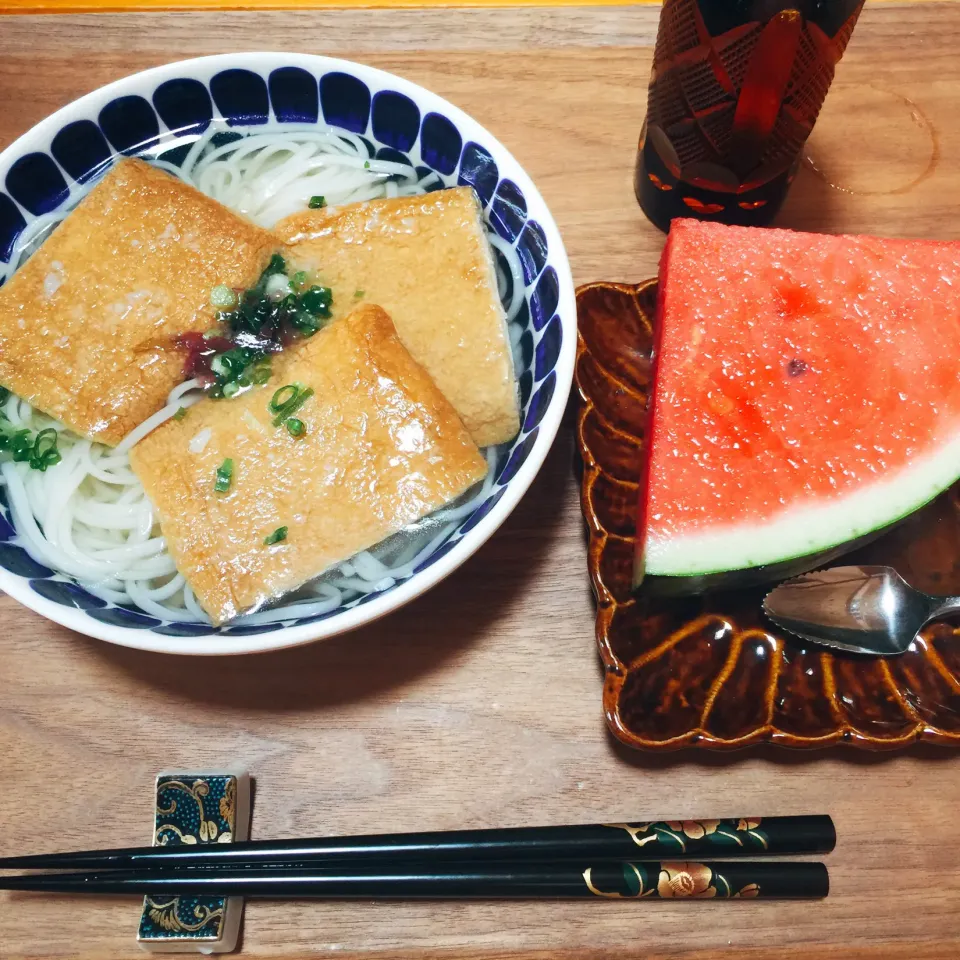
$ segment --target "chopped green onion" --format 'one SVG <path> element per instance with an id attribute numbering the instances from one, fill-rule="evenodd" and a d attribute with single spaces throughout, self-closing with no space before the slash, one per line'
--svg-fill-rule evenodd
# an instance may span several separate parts
<path id="1" fill-rule="evenodd" d="M 324 196 L 320 195 L 315 195 L 310 198 L 308 205 L 309 209 L 318 209 L 326 206 L 326 202 Z"/>
<path id="2" fill-rule="evenodd" d="M 278 412 L 288 403 L 295 399 L 302 388 L 300 384 L 288 384 L 276 390 L 269 404 L 269 409 L 273 412 Z"/>
<path id="3" fill-rule="evenodd" d="M 233 460 L 227 457 L 216 471 L 216 477 L 214 487 L 215 492 L 222 493 L 229 491 L 231 485 L 233 473 Z"/>
<path id="4" fill-rule="evenodd" d="M 261 282 L 270 276 L 276 274 L 286 273 L 286 260 L 279 254 L 275 253 L 271 258 L 261 277 Z"/>
<path id="5" fill-rule="evenodd" d="M 369 160 L 368 160 L 364 162 L 364 169 L 370 169 L 371 164 Z"/>
<path id="6" fill-rule="evenodd" d="M 303 308 L 316 316 L 328 317 L 330 313 L 330 306 L 332 302 L 332 292 L 331 288 L 313 285 L 300 296 L 300 303 Z"/>
<path id="7" fill-rule="evenodd" d="M 305 310 L 300 310 L 292 319 L 292 324 L 298 331 L 306 336 L 311 336 L 320 330 L 324 324 L 321 320 L 313 314 Z"/>
<path id="8" fill-rule="evenodd" d="M 237 296 L 231 288 L 225 285 L 221 284 L 213 288 L 210 295 L 210 301 L 211 305 L 220 309 L 230 310 L 236 307 L 238 300 Z"/>
<path id="9" fill-rule="evenodd" d="M 268 382 L 272 372 L 269 357 L 247 368 L 240 376 L 240 382 L 246 385 L 245 380 L 249 380 L 249 385 L 262 385 Z"/>
<path id="10" fill-rule="evenodd" d="M 62 458 L 59 452 L 57 431 L 52 427 L 39 431 L 34 437 L 29 429 L 22 429 L 7 433 L 6 427 L 12 426 L 4 415 L 0 412 L 0 451 L 9 452 L 15 462 L 27 462 L 31 469 L 45 472 L 47 468 L 60 462 Z"/>
<path id="11" fill-rule="evenodd" d="M 300 437 L 305 431 L 305 426 L 302 420 L 290 416 L 285 422 L 285 425 L 289 433 L 294 437 Z"/>
<path id="12" fill-rule="evenodd" d="M 270 412 L 276 414 L 273 420 L 273 425 L 278 427 L 302 406 L 314 393 L 313 389 L 305 387 L 299 383 L 284 385 L 275 392 L 268 406 Z"/>
<path id="13" fill-rule="evenodd" d="M 38 433 L 34 442 L 31 456 L 29 461 L 31 468 L 44 472 L 48 467 L 60 462 L 61 458 L 58 449 L 58 437 L 55 428 L 46 428 Z"/>
<path id="14" fill-rule="evenodd" d="M 216 381 L 209 394 L 213 398 L 230 398 L 237 395 L 241 388 L 262 384 L 268 381 L 271 373 L 269 356 L 259 349 L 246 347 L 237 347 L 214 357 L 210 364 L 211 371 L 215 374 Z"/>
<path id="15" fill-rule="evenodd" d="M 286 540 L 288 530 L 288 526 L 281 526 L 267 536 L 264 540 L 264 545 L 273 545 Z"/>
<path id="16" fill-rule="evenodd" d="M 354 297 L 356 299 L 362 299 L 365 295 L 365 291 L 361 289 L 355 290 Z"/>
<path id="17" fill-rule="evenodd" d="M 22 462 L 28 460 L 34 444 L 30 438 L 30 431 L 26 429 L 21 429 L 12 434 L 9 440 L 9 447 L 16 462 Z"/>
<path id="18" fill-rule="evenodd" d="M 181 405 L 173 416 L 172 419 L 176 421 L 182 421 L 185 417 L 187 413 L 187 408 Z"/>
<path id="19" fill-rule="evenodd" d="M 215 398 L 223 395 L 222 388 L 226 382 L 236 378 L 241 369 L 268 353 L 287 345 L 290 332 L 310 337 L 324 326 L 324 321 L 331 316 L 332 292 L 329 288 L 311 284 L 311 271 L 299 270 L 287 276 L 288 264 L 281 255 L 275 254 L 254 287 L 243 291 L 232 309 L 219 312 L 218 319 L 226 330 L 216 330 L 214 335 L 225 336 L 237 342 L 256 342 L 257 348 L 237 347 L 220 355 L 230 360 L 230 367 L 225 367 L 222 361 L 212 357 L 211 368 L 217 380 L 209 395 Z M 241 386 L 248 385 L 241 379 Z"/>
<path id="20" fill-rule="evenodd" d="M 38 432 L 34 445 L 34 450 L 37 455 L 41 456 L 57 446 L 57 433 L 54 428 L 49 427 Z"/>
<path id="21" fill-rule="evenodd" d="M 288 345 L 291 338 L 312 336 L 324 327 L 331 314 L 333 295 L 330 288 L 311 283 L 311 272 L 302 269 L 288 275 L 288 262 L 277 252 L 271 258 L 255 285 L 239 294 L 224 285 L 218 285 L 211 295 L 213 304 L 225 304 L 218 316 L 219 327 L 205 336 L 224 337 L 235 345 L 211 357 L 212 350 L 201 353 L 202 363 L 197 369 L 209 369 L 215 379 L 207 394 L 214 399 L 235 397 L 248 387 L 265 384 L 270 378 L 270 354 Z M 290 411 L 277 409 L 278 425 L 289 416 Z M 307 399 L 310 394 L 305 394 L 292 409 Z M 314 201 L 326 201 L 319 195 Z M 287 400 L 296 399 L 293 393 Z"/>

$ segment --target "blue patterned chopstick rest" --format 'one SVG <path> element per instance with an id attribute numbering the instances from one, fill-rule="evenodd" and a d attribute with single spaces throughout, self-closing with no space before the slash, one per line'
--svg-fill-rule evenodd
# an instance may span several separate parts
<path id="1" fill-rule="evenodd" d="M 250 779 L 246 773 L 191 774 L 165 773 L 157 776 L 153 845 L 228 843 L 247 839 L 250 819 Z M 141 947 L 151 952 L 226 953 L 237 949 L 244 900 L 240 897 L 157 897 L 145 896 L 137 940 Z"/>

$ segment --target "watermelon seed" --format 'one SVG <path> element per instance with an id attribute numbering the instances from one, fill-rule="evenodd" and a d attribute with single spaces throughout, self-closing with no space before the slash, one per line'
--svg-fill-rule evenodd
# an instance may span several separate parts
<path id="1" fill-rule="evenodd" d="M 792 377 L 797 377 L 803 374 L 807 370 L 807 366 L 806 362 L 800 359 L 792 359 L 787 366 L 788 375 Z"/>

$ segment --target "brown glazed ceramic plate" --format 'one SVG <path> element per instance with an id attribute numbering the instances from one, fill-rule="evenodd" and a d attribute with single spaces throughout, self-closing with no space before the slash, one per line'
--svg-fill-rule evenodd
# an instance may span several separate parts
<path id="1" fill-rule="evenodd" d="M 868 750 L 894 749 L 920 740 L 960 747 L 960 630 L 944 623 L 928 628 L 904 656 L 884 660 L 832 654 L 787 637 L 762 616 L 760 602 L 768 587 L 671 600 L 631 594 L 636 512 L 657 281 L 636 286 L 601 282 L 578 289 L 579 329 L 576 381 L 582 400 L 578 421 L 578 441 L 584 464 L 581 500 L 589 531 L 589 568 L 598 605 L 595 634 L 606 671 L 603 701 L 607 722 L 614 735 L 630 747 L 660 751 L 691 747 L 721 751 L 765 742 L 804 749 L 842 744 Z M 955 487 L 889 533 L 843 562 L 891 563 L 918 588 L 934 593 L 960 595 L 960 487 Z"/>

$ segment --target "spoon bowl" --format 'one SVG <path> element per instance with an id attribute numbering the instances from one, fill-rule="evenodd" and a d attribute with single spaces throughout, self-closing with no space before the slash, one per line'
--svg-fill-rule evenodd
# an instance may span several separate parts
<path id="1" fill-rule="evenodd" d="M 925 624 L 960 609 L 960 597 L 933 597 L 913 588 L 890 566 L 843 566 L 807 573 L 782 583 L 765 596 L 762 607 L 769 618 L 790 633 L 817 644 L 853 653 L 878 656 L 898 655 L 907 651 Z"/>

